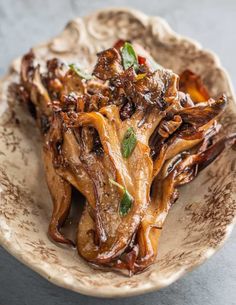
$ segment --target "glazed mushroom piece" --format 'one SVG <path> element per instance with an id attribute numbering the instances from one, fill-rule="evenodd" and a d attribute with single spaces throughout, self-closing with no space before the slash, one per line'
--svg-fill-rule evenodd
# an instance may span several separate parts
<path id="1" fill-rule="evenodd" d="M 130 274 L 141 272 L 154 262 L 158 253 L 158 241 L 169 210 L 178 197 L 178 187 L 191 181 L 226 148 L 234 144 L 235 134 L 217 141 L 214 139 L 222 126 L 217 121 L 227 104 L 227 98 L 223 96 L 215 100 L 211 98 L 200 78 L 188 69 L 179 76 L 170 70 L 165 69 L 154 62 L 150 55 L 139 46 L 126 41 L 118 41 L 113 48 L 98 53 L 98 59 L 91 76 L 85 72 L 76 64 L 66 64 L 57 59 L 48 60 L 43 71 L 31 50 L 22 60 L 20 84 L 16 86 L 24 102 L 34 107 L 37 124 L 41 130 L 43 146 L 42 151 L 47 182 L 53 204 L 53 211 L 48 231 L 51 239 L 57 242 L 76 246 L 80 255 L 86 260 L 94 265 L 124 270 L 128 270 Z M 61 231 L 70 211 L 72 188 L 76 189 L 85 197 L 84 210 L 78 224 L 77 240 L 73 241 L 64 236 Z"/>

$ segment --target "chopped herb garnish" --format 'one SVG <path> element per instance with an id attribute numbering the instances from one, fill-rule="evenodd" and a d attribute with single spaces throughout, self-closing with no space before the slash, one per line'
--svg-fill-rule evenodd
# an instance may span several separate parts
<path id="1" fill-rule="evenodd" d="M 121 216 L 123 216 L 127 215 L 131 208 L 132 207 L 133 199 L 132 195 L 129 193 L 127 189 L 112 179 L 109 179 L 110 183 L 111 183 L 116 186 L 123 191 L 123 195 L 120 203 L 119 212 Z"/>
<path id="2" fill-rule="evenodd" d="M 92 78 L 92 75 L 91 75 L 84 71 L 76 64 L 70 64 L 69 66 L 71 70 L 72 70 L 79 76 L 84 79 L 89 80 Z"/>
<path id="3" fill-rule="evenodd" d="M 123 191 L 126 189 L 120 184 L 114 180 L 110 178 L 109 179 L 110 183 L 116 186 Z"/>
<path id="4" fill-rule="evenodd" d="M 128 42 L 125 42 L 125 43 L 121 51 L 122 58 L 123 62 L 124 69 L 126 70 L 132 66 L 136 72 L 139 68 L 139 66 L 137 56 L 132 45 Z"/>
<path id="5" fill-rule="evenodd" d="M 121 151 L 122 155 L 124 158 L 128 158 L 132 153 L 135 147 L 137 142 L 137 138 L 134 130 L 133 127 L 129 127 L 131 128 L 128 128 L 124 135 L 124 137 L 121 144 Z"/>
<path id="6" fill-rule="evenodd" d="M 120 205 L 120 214 L 121 216 L 125 216 L 127 213 L 128 215 L 128 213 L 131 208 L 133 200 L 133 198 L 125 188 L 125 191 L 122 198 Z"/>
<path id="7" fill-rule="evenodd" d="M 143 73 L 141 74 L 137 74 L 135 78 L 137 80 L 141 80 L 141 79 L 145 78 L 146 74 L 147 73 Z"/>

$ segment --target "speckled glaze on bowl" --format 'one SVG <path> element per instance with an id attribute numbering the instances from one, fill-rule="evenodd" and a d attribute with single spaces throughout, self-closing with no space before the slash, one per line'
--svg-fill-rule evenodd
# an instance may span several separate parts
<path id="1" fill-rule="evenodd" d="M 195 181 L 181 189 L 180 197 L 169 213 L 160 242 L 159 254 L 156 263 L 143 273 L 130 278 L 112 271 L 94 270 L 78 256 L 76 250 L 55 245 L 47 238 L 47 230 L 52 207 L 44 176 L 40 153 L 41 149 L 40 136 L 32 118 L 9 96 L 7 88 L 10 83 L 18 80 L 20 58 L 12 63 L 9 72 L 0 84 L 0 244 L 18 259 L 55 284 L 84 294 L 102 297 L 119 297 L 139 294 L 165 287 L 204 261 L 217 251 L 229 235 L 236 217 L 236 154 L 232 149 L 225 152 L 208 168 L 201 173 Z M 140 42 L 160 64 L 178 73 L 187 68 L 191 69 L 202 76 L 212 96 L 216 96 L 225 91 L 230 102 L 221 120 L 224 127 L 221 133 L 228 133 L 236 130 L 236 114 L 234 97 L 228 76 L 222 68 L 218 59 L 213 53 L 202 49 L 200 45 L 173 32 L 165 21 L 158 17 L 149 17 L 139 12 L 126 9 L 108 9 L 96 13 L 82 19 L 78 18 L 70 22 L 59 36 L 46 43 L 33 48 L 39 62 L 55 56 L 72 62 L 79 61 L 86 67 L 91 67 L 95 60 L 97 52 L 112 45 L 119 38 Z"/>

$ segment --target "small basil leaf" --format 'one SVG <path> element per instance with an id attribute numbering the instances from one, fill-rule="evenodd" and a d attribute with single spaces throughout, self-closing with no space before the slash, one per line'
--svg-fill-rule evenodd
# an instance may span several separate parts
<path id="1" fill-rule="evenodd" d="M 121 216 L 125 216 L 130 210 L 132 206 L 133 198 L 125 188 L 125 191 L 122 198 L 120 205 L 120 214 Z"/>
<path id="2" fill-rule="evenodd" d="M 72 70 L 79 76 L 84 79 L 89 80 L 92 78 L 92 75 L 89 74 L 82 70 L 78 65 L 74 64 L 70 64 L 69 66 L 71 70 Z"/>
<path id="3" fill-rule="evenodd" d="M 121 51 L 122 58 L 123 62 L 124 69 L 126 70 L 132 66 L 135 70 L 136 71 L 137 71 L 139 67 L 138 62 L 138 60 L 135 52 L 131 43 L 125 42 L 125 43 Z"/>
<path id="4" fill-rule="evenodd" d="M 137 138 L 133 128 L 132 127 L 128 128 L 125 134 L 121 144 L 121 151 L 122 155 L 124 158 L 128 158 L 132 153 L 135 147 L 137 142 Z"/>
<path id="5" fill-rule="evenodd" d="M 120 203 L 119 212 L 121 216 L 125 216 L 128 213 L 132 206 L 133 200 L 133 198 L 127 190 L 127 189 L 120 184 L 113 180 L 114 179 L 109 179 L 110 183 L 116 186 L 123 191 L 123 195 Z"/>

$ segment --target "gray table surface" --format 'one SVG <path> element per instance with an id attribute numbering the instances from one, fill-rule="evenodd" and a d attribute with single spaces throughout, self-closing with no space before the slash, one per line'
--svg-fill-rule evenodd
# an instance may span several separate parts
<path id="1" fill-rule="evenodd" d="M 147 1 L 135 0 L 131 1 L 119 0 L 92 0 L 88 1 L 64 0 L 0 0 L 0 76 L 5 73 L 11 60 L 27 51 L 30 47 L 55 35 L 61 30 L 69 19 L 86 14 L 95 10 L 108 6 L 127 6 L 142 10 L 147 14 L 163 16 L 176 31 L 197 40 L 206 48 L 211 49 L 219 55 L 223 64 L 230 74 L 232 78 L 234 86 L 236 85 L 236 37 L 235 33 L 236 21 L 236 0 L 209 0 L 187 1 L 167 0 L 163 1 L 151 0 Z M 85 304 L 89 305 L 100 304 L 118 305 L 123 304 L 150 305 L 154 304 L 163 305 L 205 305 L 236 305 L 236 229 L 222 250 L 202 266 L 170 286 L 158 292 L 151 293 L 141 296 L 123 299 L 106 300 L 83 296 L 55 286 L 21 264 L 0 247 L 0 305 L 60 305 Z"/>

